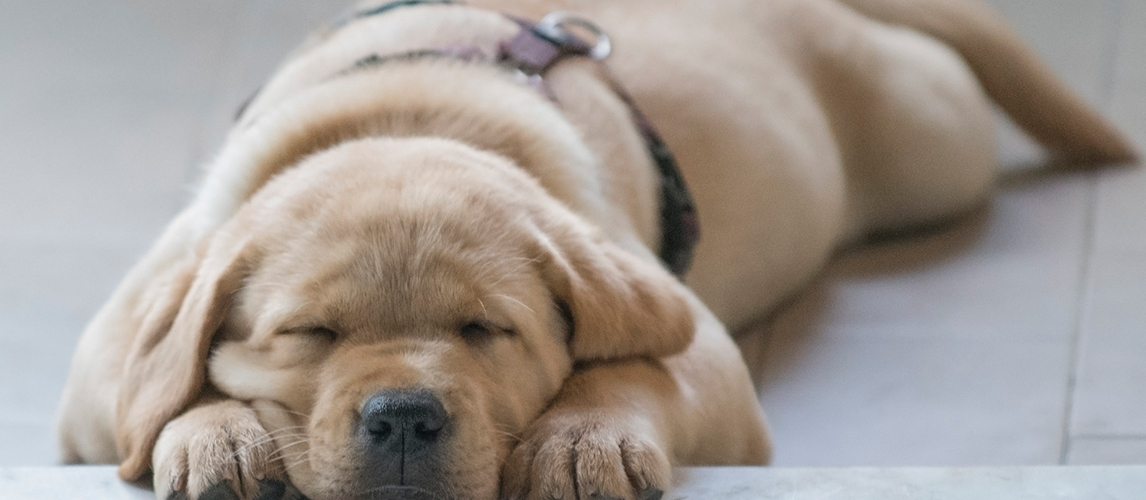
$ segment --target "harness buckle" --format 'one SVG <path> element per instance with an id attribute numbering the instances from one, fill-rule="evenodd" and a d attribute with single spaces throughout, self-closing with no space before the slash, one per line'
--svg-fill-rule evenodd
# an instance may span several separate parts
<path id="1" fill-rule="evenodd" d="M 578 26 L 590 32 L 595 38 L 595 42 L 589 50 L 587 55 L 594 60 L 603 61 L 611 54 L 612 48 L 611 40 L 607 33 L 598 25 L 587 19 L 565 11 L 556 11 L 547 15 L 538 22 L 534 28 L 540 34 L 560 44 L 576 38 L 574 34 L 569 31 L 566 26 Z"/>

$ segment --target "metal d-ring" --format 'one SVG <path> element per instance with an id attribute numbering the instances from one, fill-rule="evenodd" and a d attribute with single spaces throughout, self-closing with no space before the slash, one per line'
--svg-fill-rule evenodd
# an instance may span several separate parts
<path id="1" fill-rule="evenodd" d="M 587 19 L 565 11 L 555 11 L 542 18 L 535 28 L 544 35 L 555 40 L 562 40 L 573 36 L 564 26 L 571 25 L 582 27 L 594 35 L 596 39 L 594 44 L 590 50 L 589 55 L 592 59 L 600 61 L 605 59 L 610 55 L 612 48 L 611 40 L 607 33 L 598 25 Z"/>

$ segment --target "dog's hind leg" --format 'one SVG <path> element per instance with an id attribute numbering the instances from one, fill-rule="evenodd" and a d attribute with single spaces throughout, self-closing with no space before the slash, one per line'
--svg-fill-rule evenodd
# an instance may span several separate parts
<path id="1" fill-rule="evenodd" d="M 889 24 L 905 26 L 926 34 L 950 46 L 966 60 L 987 93 L 1019 125 L 1041 143 L 1070 161 L 1102 163 L 1132 162 L 1139 156 L 1138 151 L 1111 123 L 1090 106 L 1052 72 L 1007 24 L 1005 20 L 984 3 L 976 0 L 838 0 L 863 14 Z"/>

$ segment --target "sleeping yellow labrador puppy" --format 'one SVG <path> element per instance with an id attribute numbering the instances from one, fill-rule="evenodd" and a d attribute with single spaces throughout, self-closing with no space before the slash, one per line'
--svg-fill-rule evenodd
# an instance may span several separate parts
<path id="1" fill-rule="evenodd" d="M 1117 132 L 1047 71 L 990 10 L 970 0 L 474 1 L 462 5 L 431 0 L 364 4 L 304 45 L 245 108 L 189 207 L 176 218 L 89 325 L 78 347 L 60 416 L 60 439 L 67 462 L 115 462 L 126 481 L 151 477 L 158 498 L 467 499 L 651 499 L 670 488 L 671 465 L 768 463 L 770 443 L 746 368 L 727 333 L 768 310 L 811 278 L 836 248 L 870 234 L 936 223 L 970 209 L 988 196 L 996 164 L 989 96 L 1047 147 L 1073 161 L 1126 161 L 1136 154 Z M 693 253 L 696 215 L 705 234 Z"/>

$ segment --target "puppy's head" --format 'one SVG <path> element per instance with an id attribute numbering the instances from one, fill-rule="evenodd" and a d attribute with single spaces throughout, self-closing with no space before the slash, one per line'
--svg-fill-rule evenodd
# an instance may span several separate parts
<path id="1" fill-rule="evenodd" d="M 117 439 L 126 458 L 120 474 L 131 478 L 145 473 L 158 430 L 194 399 L 205 383 L 231 397 L 251 401 L 265 427 L 274 437 L 292 481 L 311 499 L 365 498 L 387 491 L 422 494 L 436 498 L 494 498 L 500 466 L 523 430 L 553 398 L 577 361 L 637 356 L 665 356 L 682 350 L 691 340 L 693 324 L 680 284 L 656 264 L 642 260 L 608 242 L 507 160 L 448 141 L 432 139 L 376 140 L 351 142 L 308 159 L 269 183 L 193 257 L 155 285 L 145 328 L 130 355 L 119 405 Z"/>

